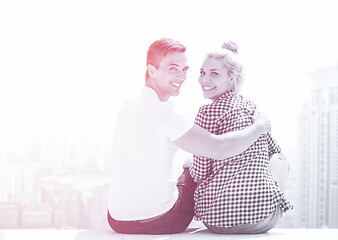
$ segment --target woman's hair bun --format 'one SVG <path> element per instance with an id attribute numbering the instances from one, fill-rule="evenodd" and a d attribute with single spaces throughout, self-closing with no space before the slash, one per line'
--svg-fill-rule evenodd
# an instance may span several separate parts
<path id="1" fill-rule="evenodd" d="M 225 41 L 222 46 L 223 49 L 226 49 L 231 51 L 235 54 L 239 53 L 238 52 L 238 46 L 235 42 L 231 41 Z"/>

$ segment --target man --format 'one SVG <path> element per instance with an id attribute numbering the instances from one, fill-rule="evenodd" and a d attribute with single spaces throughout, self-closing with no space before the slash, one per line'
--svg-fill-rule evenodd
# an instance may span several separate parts
<path id="1" fill-rule="evenodd" d="M 218 159 L 222 159 L 236 155 L 248 148 L 261 134 L 270 131 L 270 124 L 268 120 L 258 116 L 252 125 L 243 130 L 222 135 L 213 135 L 206 130 L 194 124 L 192 120 L 177 110 L 174 104 L 167 100 L 172 96 L 177 96 L 185 79 L 188 68 L 187 59 L 185 54 L 186 48 L 180 43 L 171 39 L 161 39 L 154 42 L 150 47 L 147 53 L 147 68 L 145 85 L 140 94 L 129 99 L 120 110 L 114 135 L 113 178 L 109 195 L 108 212 L 108 221 L 112 229 L 121 233 L 148 234 L 168 234 L 182 232 L 187 228 L 193 217 L 194 211 L 193 196 L 196 185 L 190 176 L 189 169 L 185 168 L 177 183 L 173 173 L 173 156 L 179 147 L 193 154 Z"/>

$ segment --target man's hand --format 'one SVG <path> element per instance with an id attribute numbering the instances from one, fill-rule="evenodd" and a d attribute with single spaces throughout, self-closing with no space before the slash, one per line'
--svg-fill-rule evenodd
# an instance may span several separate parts
<path id="1" fill-rule="evenodd" d="M 262 134 L 265 134 L 271 132 L 271 125 L 270 121 L 266 115 L 263 115 L 258 112 L 260 111 L 256 109 L 256 110 L 253 116 L 252 117 L 253 122 L 259 126 L 262 131 Z"/>

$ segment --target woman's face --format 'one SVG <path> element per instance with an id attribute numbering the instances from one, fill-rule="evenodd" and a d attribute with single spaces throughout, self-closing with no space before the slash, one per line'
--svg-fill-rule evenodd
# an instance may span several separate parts
<path id="1" fill-rule="evenodd" d="M 225 92 L 230 89 L 231 84 L 231 78 L 228 74 L 227 70 L 224 65 L 222 61 L 214 58 L 207 57 L 204 62 L 200 71 L 199 83 L 200 83 L 202 88 L 203 94 L 205 98 L 210 99 L 214 101 L 220 97 Z"/>

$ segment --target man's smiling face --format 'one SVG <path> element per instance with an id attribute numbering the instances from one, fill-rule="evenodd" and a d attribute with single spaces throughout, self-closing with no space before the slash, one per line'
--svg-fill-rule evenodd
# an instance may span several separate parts
<path id="1" fill-rule="evenodd" d="M 155 82 L 157 86 L 157 93 L 160 99 L 165 101 L 169 99 L 169 97 L 179 95 L 180 88 L 182 84 L 186 79 L 187 69 L 188 71 L 187 59 L 186 54 L 181 52 L 175 52 L 166 55 L 162 60 L 159 65 L 159 66 L 155 71 Z"/>

